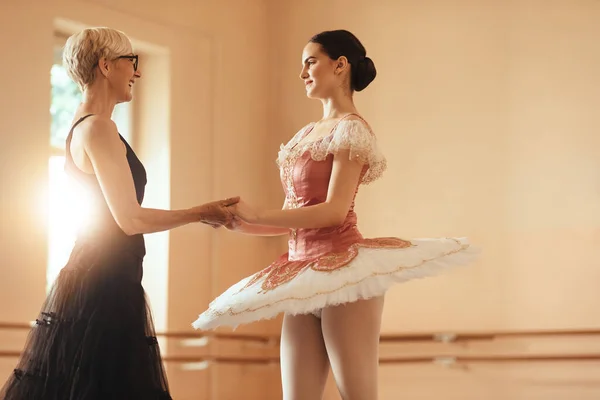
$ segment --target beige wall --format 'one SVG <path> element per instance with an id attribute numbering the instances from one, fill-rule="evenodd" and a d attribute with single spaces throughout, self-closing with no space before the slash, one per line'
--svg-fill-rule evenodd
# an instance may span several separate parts
<path id="1" fill-rule="evenodd" d="M 390 163 L 383 180 L 362 190 L 357 204 L 364 234 L 415 237 L 467 235 L 484 248 L 483 260 L 473 267 L 393 289 L 386 302 L 384 332 L 599 327 L 598 254 L 600 203 L 598 196 L 600 123 L 594 108 L 600 103 L 599 78 L 600 3 L 590 0 L 463 1 L 358 1 L 352 0 L 260 1 L 212 1 L 54 0 L 45 2 L 4 0 L 0 5 L 0 52 L 6 56 L 0 66 L 0 193 L 1 305 L 0 321 L 33 320 L 45 293 L 46 246 L 43 191 L 47 174 L 49 82 L 53 30 L 77 28 L 63 20 L 85 25 L 108 25 L 125 31 L 137 41 L 148 65 L 136 96 L 139 104 L 136 139 L 150 173 L 149 202 L 179 208 L 239 193 L 257 204 L 278 207 L 282 199 L 274 163 L 277 147 L 307 122 L 320 118 L 320 104 L 306 100 L 299 76 L 301 49 L 311 35 L 324 29 L 345 28 L 357 33 L 378 67 L 378 77 L 366 91 L 356 96 L 357 107 L 372 124 Z M 189 330 L 189 324 L 214 296 L 243 276 L 268 263 L 282 248 L 282 240 L 243 237 L 192 225 L 149 240 L 163 246 L 146 270 L 169 263 L 169 271 L 147 272 L 152 299 L 162 327 L 174 331 Z M 534 367 L 507 365 L 459 371 L 433 366 L 383 366 L 381 376 L 382 398 L 435 398 L 452 393 L 459 399 L 588 399 L 598 395 L 597 387 L 574 378 L 584 375 L 585 364 L 544 364 Z M 177 399 L 226 399 L 239 397 L 232 382 L 244 382 L 244 398 L 280 398 L 278 384 L 276 367 L 211 366 L 201 371 L 185 371 L 171 363 L 168 373 Z M 174 341 L 165 347 L 171 355 L 229 351 L 213 344 L 209 349 L 189 349 Z M 278 320 L 239 328 L 243 331 L 277 332 Z M 0 374 L 6 377 L 15 362 L 0 358 Z M 524 350 L 535 348 L 532 342 L 495 346 Z M 19 346 L 20 336 L 2 336 L 3 345 Z M 397 349 L 382 348 L 382 355 L 415 351 L 414 347 Z M 572 351 L 568 344 L 550 344 L 550 348 Z M 157 139 L 171 150 L 166 154 L 158 149 Z M 160 188 L 170 182 L 170 192 L 167 196 Z M 152 98 L 157 91 L 165 100 Z"/>
<path id="2" fill-rule="evenodd" d="M 317 1 L 297 3 L 271 2 L 272 31 L 281 34 L 270 60 L 280 62 L 277 76 L 279 129 L 273 130 L 284 140 L 306 122 L 320 118 L 320 105 L 305 98 L 299 75 L 301 49 L 311 35 L 325 29 L 343 27 L 355 32 L 378 67 L 378 77 L 365 92 L 356 94 L 356 104 L 373 126 L 388 157 L 389 169 L 383 180 L 363 190 L 358 199 L 360 224 L 367 235 L 399 235 L 407 237 L 466 235 L 485 249 L 481 264 L 440 277 L 394 288 L 388 300 L 385 331 L 488 328 L 577 327 L 600 323 L 599 315 L 592 312 L 600 300 L 590 282 L 599 277 L 594 247 L 600 216 L 597 185 L 600 162 L 594 153 L 600 143 L 597 133 L 600 121 L 593 110 L 600 99 L 597 74 L 600 56 L 596 48 L 600 27 L 595 21 L 600 14 L 600 5 L 594 1 L 470 1 L 446 2 L 380 1 L 370 4 L 359 1 Z M 578 308 L 556 320 L 556 307 L 566 311 Z M 578 296 L 555 296 L 560 289 Z"/>
<path id="3" fill-rule="evenodd" d="M 385 179 L 363 190 L 358 199 L 359 224 L 366 235 L 416 237 L 467 235 L 485 250 L 479 264 L 435 278 L 396 287 L 388 295 L 383 326 L 385 332 L 444 331 L 458 330 L 571 329 L 600 326 L 598 248 L 600 160 L 598 156 L 600 120 L 595 110 L 600 101 L 600 53 L 596 47 L 600 36 L 600 4 L 595 1 L 396 1 L 311 0 L 300 2 L 270 2 L 271 33 L 278 36 L 269 60 L 276 65 L 277 123 L 273 133 L 285 140 L 306 122 L 320 118 L 320 105 L 305 98 L 299 76 L 301 49 L 312 34 L 327 29 L 345 28 L 358 35 L 378 69 L 378 77 L 366 91 L 355 96 L 358 108 L 373 126 L 390 163 Z M 600 394 L 584 379 L 558 383 L 559 378 L 589 371 L 590 364 L 536 364 L 526 367 L 510 364 L 488 367 L 488 374 L 448 371 L 438 366 L 382 366 L 382 398 L 471 398 L 476 399 L 591 398 Z M 536 343 L 533 339 L 516 347 L 525 352 Z M 526 383 L 510 380 L 521 373 Z M 391 351 L 383 346 L 382 356 Z"/>

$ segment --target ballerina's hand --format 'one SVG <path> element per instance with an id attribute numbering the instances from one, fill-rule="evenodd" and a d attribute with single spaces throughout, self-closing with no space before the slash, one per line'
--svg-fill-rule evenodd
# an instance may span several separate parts
<path id="1" fill-rule="evenodd" d="M 233 215 L 231 221 L 228 223 L 223 225 L 225 228 L 231 231 L 236 231 L 240 228 L 243 223 L 243 221 L 238 217 L 232 214 Z"/>
<path id="2" fill-rule="evenodd" d="M 254 208 L 249 205 L 245 201 L 241 200 L 237 203 L 228 207 L 229 210 L 237 217 L 243 221 L 248 222 L 246 223 L 254 224 L 258 223 L 259 219 L 259 212 Z"/>

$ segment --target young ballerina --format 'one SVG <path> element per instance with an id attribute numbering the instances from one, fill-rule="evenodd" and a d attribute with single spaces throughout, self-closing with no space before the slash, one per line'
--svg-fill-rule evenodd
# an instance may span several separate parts
<path id="1" fill-rule="evenodd" d="M 314 36 L 303 49 L 301 79 L 305 82 L 307 97 L 322 100 L 324 118 L 303 128 L 279 151 L 278 162 L 285 195 L 283 210 L 259 210 L 242 201 L 230 208 L 237 218 L 227 228 L 243 233 L 259 235 L 289 235 L 289 251 L 265 269 L 240 281 L 212 302 L 207 310 L 193 324 L 194 328 L 211 329 L 224 325 L 235 326 L 284 313 L 280 351 L 284 400 L 321 399 L 330 365 L 342 398 L 346 400 L 377 400 L 378 353 L 381 318 L 385 293 L 393 284 L 434 274 L 447 268 L 472 262 L 477 253 L 464 238 L 403 240 L 398 238 L 364 239 L 358 230 L 354 202 L 359 185 L 374 182 L 386 169 L 386 161 L 368 124 L 359 114 L 353 102 L 353 92 L 364 90 L 376 76 L 376 69 L 359 40 L 347 30 L 325 31 Z"/>
<path id="2" fill-rule="evenodd" d="M 198 206 L 185 210 L 159 210 L 141 207 L 146 183 L 146 171 L 129 144 L 120 136 L 111 117 L 115 104 L 132 100 L 132 87 L 141 76 L 138 60 L 127 37 L 121 32 L 108 28 L 90 28 L 70 36 L 64 50 L 64 59 L 70 75 L 83 91 L 83 101 L 78 109 L 66 142 L 66 172 L 87 191 L 90 211 L 86 216 L 67 264 L 61 271 L 29 335 L 17 367 L 0 392 L 2 400 L 130 400 L 134 399 L 155 400 L 171 399 L 150 312 L 141 283 L 145 250 L 143 234 L 167 230 L 194 222 L 204 222 L 213 226 L 225 224 L 232 219 L 227 207 L 238 200 L 230 199 Z"/>

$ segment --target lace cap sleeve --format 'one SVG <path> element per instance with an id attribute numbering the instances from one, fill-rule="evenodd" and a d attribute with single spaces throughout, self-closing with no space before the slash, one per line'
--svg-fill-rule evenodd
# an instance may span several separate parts
<path id="1" fill-rule="evenodd" d="M 291 154 L 302 154 L 309 152 L 314 161 L 323 161 L 331 154 L 335 155 L 342 151 L 349 150 L 349 159 L 360 161 L 366 165 L 367 169 L 359 183 L 368 184 L 380 178 L 387 166 L 385 158 L 378 147 L 375 135 L 365 121 L 357 117 L 340 120 L 328 136 L 318 140 L 301 143 L 306 133 L 314 124 L 308 124 L 303 128 L 285 145 L 281 146 L 278 156 L 277 163 L 280 168 Z"/>
<path id="2" fill-rule="evenodd" d="M 338 123 L 331 136 L 322 142 L 321 147 L 318 152 L 325 157 L 329 154 L 336 154 L 341 150 L 349 150 L 349 156 L 351 160 L 358 160 L 369 166 L 361 181 L 362 184 L 368 184 L 380 178 L 387 167 L 386 159 L 378 147 L 376 137 L 366 122 L 361 119 L 345 119 Z"/>

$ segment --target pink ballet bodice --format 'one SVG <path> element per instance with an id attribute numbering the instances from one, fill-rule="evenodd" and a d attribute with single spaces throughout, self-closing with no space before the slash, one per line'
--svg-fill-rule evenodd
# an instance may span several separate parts
<path id="1" fill-rule="evenodd" d="M 323 272 L 331 272 L 349 266 L 363 248 L 391 249 L 402 249 L 411 247 L 411 242 L 396 238 L 363 238 L 357 227 L 357 216 L 354 210 L 354 202 L 360 185 L 372 182 L 380 177 L 386 166 L 385 158 L 377 148 L 374 135 L 361 117 L 359 121 L 353 120 L 337 124 L 328 136 L 312 141 L 302 142 L 315 125 L 311 123 L 297 133 L 286 145 L 281 147 L 277 161 L 286 198 L 285 207 L 289 209 L 312 206 L 325 202 L 327 198 L 335 153 L 339 154 L 339 150 L 348 150 L 342 154 L 352 160 L 362 162 L 364 166 L 356 186 L 353 200 L 343 223 L 332 227 L 308 229 L 291 229 L 288 244 L 289 250 L 267 267 L 252 276 L 241 290 L 251 287 L 261 281 L 261 291 L 265 293 L 291 281 L 302 272 L 308 270 Z"/>
<path id="2" fill-rule="evenodd" d="M 329 154 L 323 161 L 314 161 L 309 151 L 302 154 L 290 155 L 280 168 L 280 174 L 286 197 L 287 208 L 296 208 L 316 205 L 326 201 L 333 164 L 333 155 Z M 344 222 L 340 225 L 332 227 L 313 229 L 292 229 L 288 241 L 289 253 L 288 260 L 303 260 L 318 257 L 331 252 L 343 251 L 353 244 L 362 240 L 363 238 L 357 227 L 357 216 L 354 210 L 354 199 Z"/>

